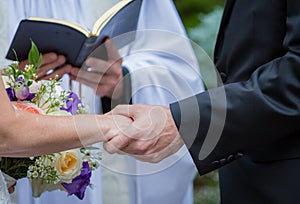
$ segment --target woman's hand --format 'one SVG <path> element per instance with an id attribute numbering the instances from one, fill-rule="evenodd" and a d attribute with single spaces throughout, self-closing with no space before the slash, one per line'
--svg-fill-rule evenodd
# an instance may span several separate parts
<path id="1" fill-rule="evenodd" d="M 16 180 L 10 176 L 2 172 L 4 178 L 7 185 L 8 192 L 10 193 L 10 194 L 14 192 L 16 184 Z"/>
<path id="2" fill-rule="evenodd" d="M 8 187 L 8 191 L 10 195 L 11 194 L 15 191 L 16 181 L 15 184 L 12 186 Z"/>
<path id="3" fill-rule="evenodd" d="M 132 125 L 132 119 L 128 117 L 119 115 L 101 115 L 98 120 L 100 129 L 104 137 L 105 141 L 109 141 L 114 138 L 118 136 L 126 134 L 125 133 L 126 129 Z"/>

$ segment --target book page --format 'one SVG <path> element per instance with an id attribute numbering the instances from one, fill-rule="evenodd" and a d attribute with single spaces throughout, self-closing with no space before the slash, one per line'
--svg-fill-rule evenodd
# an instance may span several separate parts
<path id="1" fill-rule="evenodd" d="M 29 17 L 28 20 L 39 21 L 41 21 L 53 23 L 64 25 L 65 25 L 72 28 L 77 30 L 82 33 L 86 36 L 88 37 L 92 34 L 91 33 L 89 30 L 78 24 L 64 20 L 62 20 L 51 18 L 34 17 Z"/>
<path id="2" fill-rule="evenodd" d="M 102 15 L 95 23 L 92 30 L 92 36 L 96 36 L 99 35 L 104 26 L 109 22 L 112 17 L 124 7 L 128 4 L 134 0 L 122 0 L 115 5 Z"/>

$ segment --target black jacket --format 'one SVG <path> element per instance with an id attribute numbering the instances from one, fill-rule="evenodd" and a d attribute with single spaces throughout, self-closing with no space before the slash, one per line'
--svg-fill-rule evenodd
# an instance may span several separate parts
<path id="1" fill-rule="evenodd" d="M 200 173 L 204 174 L 220 167 L 220 179 L 222 203 L 300 203 L 300 153 L 300 0 L 227 0 L 218 36 L 215 52 L 215 63 L 224 85 L 170 105 L 174 119 Z"/>

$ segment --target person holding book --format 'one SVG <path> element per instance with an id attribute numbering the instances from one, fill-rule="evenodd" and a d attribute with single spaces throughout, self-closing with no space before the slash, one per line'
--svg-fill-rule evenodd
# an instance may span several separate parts
<path id="1" fill-rule="evenodd" d="M 117 202 L 121 198 L 123 203 L 182 203 L 193 203 L 193 180 L 196 170 L 189 155 L 184 147 L 182 150 L 169 161 L 156 165 L 146 164 L 126 157 L 119 158 L 119 162 L 115 162 L 116 156 L 112 158 L 105 155 L 103 160 L 107 159 L 103 170 L 110 169 L 105 173 L 107 178 L 101 181 L 97 178 L 96 189 L 92 190 L 98 194 L 86 194 L 86 202 L 95 203 L 101 203 L 102 196 L 104 197 L 104 202 Z M 158 41 L 152 45 L 168 48 L 162 51 L 171 52 L 171 55 L 162 55 L 160 52 L 154 53 L 142 53 L 137 56 L 129 54 L 141 48 L 135 48 L 130 50 L 125 47 L 121 50 L 122 64 L 124 69 L 132 73 L 131 80 L 136 82 L 132 88 L 133 92 L 140 87 L 148 85 L 148 89 L 143 90 L 133 97 L 133 103 L 163 104 L 167 104 L 174 100 L 174 96 L 157 86 L 152 86 L 155 80 L 161 78 L 169 85 L 165 88 L 175 90 L 182 86 L 179 79 L 175 85 L 173 76 L 181 75 L 183 79 L 189 79 L 188 85 L 192 87 L 193 91 L 201 91 L 202 87 L 201 80 L 197 76 L 199 70 L 189 69 L 190 66 L 172 56 L 177 45 L 164 44 L 163 38 L 162 41 Z M 178 39 L 182 40 L 182 38 L 186 38 L 186 34 L 172 1 L 144 0 L 141 9 L 137 29 L 141 31 L 146 29 L 150 30 L 154 29 L 161 30 L 161 33 L 174 33 Z M 53 10 L 49 9 L 44 11 L 45 6 L 36 10 L 31 9 L 32 15 L 28 12 L 21 18 L 25 18 L 31 15 L 42 16 L 47 17 L 47 16 L 75 21 L 79 21 L 86 16 L 91 15 L 80 11 L 84 8 L 79 8 L 80 1 L 74 1 L 70 4 L 47 1 L 47 2 Z M 57 203 L 71 201 L 74 203 L 78 201 L 71 198 L 64 198 L 65 194 L 59 194 L 59 192 L 55 192 L 55 196 L 50 193 L 37 200 L 47 203 Z M 60 72 L 60 74 L 69 73 L 79 81 L 84 82 L 95 88 L 94 84 L 88 84 L 84 77 L 90 75 L 78 74 L 78 69 L 74 68 L 71 69 L 67 66 L 62 69 L 57 69 L 52 74 Z M 122 82 L 121 78 L 123 78 L 120 64 L 116 63 L 113 69 L 108 69 L 105 74 L 115 73 L 114 78 Z M 25 11 L 27 0 L 22 3 L 13 0 L 11 8 L 17 8 L 17 14 L 20 15 Z M 54 62 L 49 61 L 49 65 L 46 66 L 43 73 L 49 73 L 45 70 L 50 70 L 57 66 L 50 66 L 56 63 L 63 64 L 64 57 L 54 55 Z M 83 100 L 92 93 L 86 86 L 82 91 Z M 130 169 L 119 169 L 120 167 L 110 166 L 114 163 L 122 163 Z M 66 12 L 57 12 L 62 9 L 71 5 L 73 9 L 65 16 Z M 108 92 L 98 91 L 98 95 L 112 97 Z M 101 182 L 109 182 L 103 188 L 105 195 L 101 195 Z M 90 61 L 88 65 L 93 69 L 98 69 L 94 65 L 95 61 Z M 44 4 L 32 1 L 30 4 L 36 6 Z M 186 49 L 187 53 L 191 53 L 191 60 L 194 64 L 193 54 Z M 178 176 L 179 173 L 180 179 L 174 179 L 174 175 Z M 114 90 L 114 84 L 108 90 Z M 168 183 L 173 183 L 172 188 L 169 187 Z M 125 85 L 125 92 L 130 86 Z M 78 12 L 84 13 L 78 17 Z M 68 82 L 64 77 L 62 82 Z M 123 196 L 129 192 L 129 197 Z M 144 32 L 140 32 L 141 39 Z M 120 186 L 123 186 L 122 190 L 118 190 Z M 181 99 L 183 96 L 175 96 Z M 110 181 L 118 181 L 114 184 Z M 152 13 L 156 14 L 154 19 Z M 95 101 L 92 101 L 93 108 Z M 85 24 L 85 22 L 80 22 L 80 24 Z M 44 56 L 48 58 L 50 54 Z M 123 183 L 126 183 L 125 189 Z M 151 42 L 146 46 L 150 46 Z M 119 192 L 126 192 L 122 194 Z M 120 195 L 117 197 L 113 195 Z M 95 100 L 99 100 L 92 97 Z"/>

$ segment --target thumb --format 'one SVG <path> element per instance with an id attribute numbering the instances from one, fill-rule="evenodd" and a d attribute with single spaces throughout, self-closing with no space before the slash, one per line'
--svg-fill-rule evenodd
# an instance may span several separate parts
<path id="1" fill-rule="evenodd" d="M 105 42 L 105 47 L 107 51 L 108 60 L 110 60 L 115 61 L 120 59 L 120 56 L 117 48 L 111 39 L 108 38 Z"/>
<path id="2" fill-rule="evenodd" d="M 132 118 L 134 110 L 133 106 L 131 105 L 119 105 L 114 108 L 114 109 L 104 115 L 120 115 L 125 116 L 131 118 Z"/>

